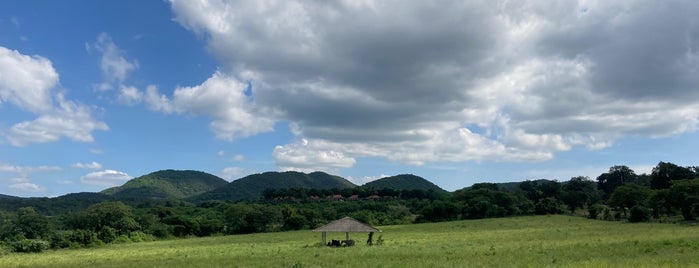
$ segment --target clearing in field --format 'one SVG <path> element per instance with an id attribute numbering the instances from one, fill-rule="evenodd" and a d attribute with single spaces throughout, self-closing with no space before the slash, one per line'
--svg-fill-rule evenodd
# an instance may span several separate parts
<path id="1" fill-rule="evenodd" d="M 320 234 L 308 230 L 287 232 L 185 239 L 140 243 L 109 245 L 101 248 L 51 251 L 38 254 L 6 254 L 0 258 L 0 267 L 633 267 L 699 267 L 699 229 L 695 226 L 651 223 L 635 224 L 602 221 L 566 216 L 529 216 L 523 217 L 460 221 L 382 227 L 384 243 L 380 246 L 369 246 L 362 244 L 352 247 L 333 248 L 320 245 Z"/>

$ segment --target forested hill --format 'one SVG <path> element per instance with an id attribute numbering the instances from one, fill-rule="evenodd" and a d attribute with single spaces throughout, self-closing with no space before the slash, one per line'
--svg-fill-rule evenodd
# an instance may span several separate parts
<path id="1" fill-rule="evenodd" d="M 20 199 L 20 197 L 17 197 L 8 195 L 0 194 L 0 199 Z"/>
<path id="2" fill-rule="evenodd" d="M 131 180 L 127 182 L 122 186 L 110 188 L 100 192 L 120 199 L 127 198 L 148 198 L 179 199 L 188 198 L 194 196 L 219 188 L 226 186 L 228 182 L 218 177 L 205 172 L 189 170 L 161 170 Z"/>
<path id="3" fill-rule="evenodd" d="M 332 175 L 322 172 L 314 172 L 309 174 L 291 171 L 285 172 L 269 172 L 250 175 L 232 182 L 225 186 L 189 199 L 192 201 L 227 200 L 256 199 L 263 196 L 263 191 L 267 189 L 279 189 L 300 188 L 315 189 L 352 188 L 357 186 L 342 177 Z"/>
<path id="4" fill-rule="evenodd" d="M 438 186 L 427 180 L 421 177 L 410 174 L 403 174 L 394 176 L 382 178 L 365 184 L 360 187 L 367 188 L 382 189 L 386 188 L 396 190 L 433 190 L 439 192 L 447 192 Z"/>

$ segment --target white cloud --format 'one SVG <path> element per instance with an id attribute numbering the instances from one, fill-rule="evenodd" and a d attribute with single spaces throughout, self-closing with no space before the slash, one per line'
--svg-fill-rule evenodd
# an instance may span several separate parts
<path id="1" fill-rule="evenodd" d="M 40 56 L 32 56 L 24 55 L 15 50 L 11 50 L 0 46 L 0 105 L 4 102 L 8 102 L 21 109 L 34 113 L 40 113 L 50 111 L 53 106 L 52 102 L 51 89 L 57 85 L 59 77 L 49 60 Z"/>
<path id="2" fill-rule="evenodd" d="M 236 156 L 235 154 L 232 158 L 234 161 L 239 162 L 244 161 L 246 159 L 244 155 L 238 154 Z"/>
<path id="3" fill-rule="evenodd" d="M 594 150 L 602 149 L 627 136 L 662 137 L 695 131 L 699 125 L 699 28 L 695 18 L 699 4 L 693 1 L 620 3 L 579 1 L 500 2 L 446 1 L 437 5 L 423 1 L 386 1 L 361 4 L 346 2 L 259 1 L 245 2 L 205 1 L 171 1 L 175 18 L 182 26 L 205 38 L 211 51 L 224 66 L 201 86 L 183 89 L 170 100 L 156 93 L 159 110 L 212 115 L 212 128 L 219 138 L 243 137 L 270 130 L 275 120 L 289 122 L 297 141 L 275 147 L 273 154 L 280 169 L 342 169 L 354 165 L 359 157 L 379 157 L 416 165 L 441 161 L 540 161 L 552 159 L 556 153 L 579 146 Z M 226 79 L 234 80 L 228 101 L 208 83 Z M 243 95 L 245 84 L 238 81 L 250 81 L 254 89 L 254 98 Z M 266 127 L 240 133 L 251 122 L 259 122 Z"/>
<path id="4" fill-rule="evenodd" d="M 347 168 L 352 166 L 357 162 L 354 158 L 346 156 L 343 152 L 330 147 L 339 146 L 322 142 L 310 141 L 304 139 L 297 142 L 283 146 L 276 146 L 272 154 L 281 170 L 291 170 L 308 172 L 309 171 L 324 171 L 332 173 L 341 168 Z"/>
<path id="5" fill-rule="evenodd" d="M 125 52 L 120 49 L 113 41 L 110 35 L 102 33 L 97 37 L 97 41 L 92 46 L 88 45 L 88 51 L 93 47 L 102 54 L 100 64 L 100 68 L 104 77 L 107 80 L 97 88 L 101 90 L 107 90 L 113 88 L 110 84 L 115 83 L 119 84 L 123 83 L 129 73 L 138 68 L 138 62 L 134 60 L 132 61 L 126 59 Z"/>
<path id="6" fill-rule="evenodd" d="M 211 128 L 219 139 L 230 140 L 247 137 L 258 133 L 272 131 L 274 121 L 261 115 L 250 101 L 249 97 L 244 94 L 248 85 L 218 72 L 217 72 L 202 84 L 194 87 L 180 87 L 175 90 L 171 99 L 157 92 L 157 88 L 149 87 L 146 93 L 146 101 L 153 110 L 157 110 L 167 113 L 175 112 L 185 114 L 212 116 Z"/>
<path id="7" fill-rule="evenodd" d="M 102 168 L 102 164 L 94 161 L 93 162 L 87 163 L 76 163 L 72 165 L 72 167 L 86 169 L 93 169 L 97 170 Z"/>
<path id="8" fill-rule="evenodd" d="M 120 90 L 119 95 L 117 98 L 118 102 L 125 105 L 132 105 L 137 104 L 141 102 L 144 96 L 144 95 L 138 88 L 131 86 L 121 86 Z"/>
<path id="9" fill-rule="evenodd" d="M 220 171 L 219 176 L 224 179 L 228 181 L 232 181 L 240 178 L 246 175 L 251 173 L 250 171 L 244 168 L 240 167 L 226 167 Z"/>
<path id="10" fill-rule="evenodd" d="M 119 171 L 106 169 L 101 171 L 92 172 L 80 178 L 83 184 L 90 185 L 109 187 L 117 186 L 121 185 L 131 179 L 133 178 L 126 173 Z"/>
<path id="11" fill-rule="evenodd" d="M 96 130 L 108 130 L 107 124 L 93 119 L 91 109 L 84 105 L 65 99 L 62 93 L 53 94 L 52 89 L 58 85 L 58 75 L 49 60 L 38 56 L 27 56 L 15 51 L 0 47 L 0 102 L 8 102 L 23 110 L 36 114 L 37 118 L 33 120 L 16 123 L 4 134 L 11 144 L 15 146 L 22 146 L 32 143 L 37 143 L 57 141 L 63 136 L 75 141 L 90 142 L 94 140 L 92 132 Z"/>
<path id="12" fill-rule="evenodd" d="M 12 189 L 27 193 L 35 193 L 44 192 L 45 188 L 41 187 L 38 185 L 30 181 L 30 179 L 26 177 L 17 177 L 9 179 L 9 188 Z"/>
<path id="13" fill-rule="evenodd" d="M 55 166 L 48 166 L 44 165 L 40 166 L 20 166 L 8 164 L 0 161 L 0 172 L 7 172 L 19 174 L 24 175 L 40 172 L 48 172 L 61 171 L 62 168 Z"/>
<path id="14" fill-rule="evenodd" d="M 33 183 L 29 182 L 18 182 L 20 183 L 15 183 L 8 186 L 12 189 L 18 190 L 24 192 L 29 192 L 34 193 L 43 192 L 46 190 L 45 189 Z"/>
<path id="15" fill-rule="evenodd" d="M 146 89 L 144 96 L 144 100 L 147 104 L 151 110 L 164 112 L 165 113 L 171 113 L 175 111 L 172 104 L 168 97 L 164 95 L 159 93 L 157 86 L 153 85 L 149 85 Z"/>
<path id="16" fill-rule="evenodd" d="M 74 141 L 83 142 L 91 142 L 95 140 L 91 133 L 97 130 L 109 131 L 109 127 L 103 122 L 97 121 L 92 117 L 91 110 L 86 106 L 73 102 L 65 100 L 59 96 L 59 102 L 60 106 L 51 111 L 41 115 L 36 119 L 32 121 L 26 121 L 15 124 L 10 128 L 7 137 L 12 145 L 19 146 L 24 146 L 31 143 L 42 143 L 58 141 L 62 137 L 66 137 Z"/>
<path id="17" fill-rule="evenodd" d="M 381 174 L 377 176 L 366 176 L 359 178 L 355 178 L 351 176 L 350 175 L 347 179 L 356 185 L 358 185 L 360 186 L 373 181 L 383 178 L 388 177 L 388 175 L 382 174 Z"/>

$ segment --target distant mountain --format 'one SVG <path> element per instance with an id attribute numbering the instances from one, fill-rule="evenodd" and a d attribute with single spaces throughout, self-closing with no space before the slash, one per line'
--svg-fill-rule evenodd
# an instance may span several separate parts
<path id="1" fill-rule="evenodd" d="M 198 195 L 222 187 L 226 186 L 228 182 L 218 177 L 205 172 L 189 170 L 161 170 L 128 181 L 124 185 L 103 190 L 101 193 L 120 199 L 142 199 L 146 198 L 153 199 L 183 199 Z"/>
<path id="2" fill-rule="evenodd" d="M 0 194 L 0 199 L 21 199 L 21 197 L 12 196 L 8 195 Z"/>
<path id="3" fill-rule="evenodd" d="M 382 178 L 374 181 L 368 182 L 360 187 L 365 188 L 383 189 L 385 188 L 397 190 L 433 190 L 439 192 L 447 192 L 438 186 L 427 180 L 421 177 L 410 174 L 403 174 L 394 176 Z"/>
<path id="4" fill-rule="evenodd" d="M 250 175 L 240 179 L 231 182 L 225 186 L 189 199 L 192 201 L 222 200 L 230 200 L 253 199 L 262 197 L 263 191 L 269 189 L 302 188 L 314 189 L 353 188 L 357 186 L 341 177 L 332 175 L 322 172 L 315 172 L 308 174 L 299 172 L 289 171 L 287 172 L 269 172 Z"/>
<path id="5" fill-rule="evenodd" d="M 20 207 L 32 207 L 39 212 L 46 215 L 56 215 L 83 210 L 92 205 L 104 201 L 112 200 L 112 197 L 98 193 L 84 192 L 82 193 L 73 193 L 57 197 L 50 198 L 46 197 L 37 197 L 23 198 L 10 196 L 10 198 L 0 197 L 0 210 L 15 213 Z"/>

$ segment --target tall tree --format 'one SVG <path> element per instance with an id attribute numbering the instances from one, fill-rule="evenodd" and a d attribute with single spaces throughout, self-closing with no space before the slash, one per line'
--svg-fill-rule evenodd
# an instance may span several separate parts
<path id="1" fill-rule="evenodd" d="M 680 208 L 680 209 L 685 220 L 694 220 L 696 217 L 696 213 L 699 208 L 699 179 L 695 179 L 691 180 L 677 180 L 672 182 L 668 193 L 671 204 L 675 207 Z"/>
<path id="2" fill-rule="evenodd" d="M 603 190 L 607 197 L 612 194 L 616 188 L 620 186 L 625 183 L 632 183 L 636 181 L 637 176 L 633 170 L 626 166 L 620 165 L 622 166 L 615 166 L 611 167 L 607 173 L 604 173 L 597 177 L 598 189 Z"/>
<path id="3" fill-rule="evenodd" d="M 690 168 L 686 167 L 682 167 L 672 163 L 666 162 L 659 162 L 657 166 L 652 169 L 651 176 L 651 189 L 666 189 L 670 187 L 670 182 L 674 180 L 693 179 L 696 175 L 694 171 Z"/>
<path id="4" fill-rule="evenodd" d="M 85 227 L 94 231 L 99 231 L 105 226 L 113 228 L 119 234 L 125 234 L 140 229 L 140 226 L 134 217 L 131 207 L 119 201 L 108 201 L 95 204 L 89 207 L 84 215 Z"/>
<path id="5" fill-rule="evenodd" d="M 625 183 L 615 189 L 609 201 L 610 205 L 620 208 L 626 216 L 626 210 L 631 208 L 637 205 L 645 206 L 647 201 L 651 194 L 651 190 L 645 186 L 640 185 L 632 183 Z"/>
<path id="6" fill-rule="evenodd" d="M 26 238 L 33 239 L 45 237 L 49 234 L 51 229 L 50 224 L 48 220 L 45 216 L 41 215 L 35 211 L 33 207 L 24 207 L 19 209 L 18 208 L 17 217 L 16 230 Z"/>
<path id="7" fill-rule="evenodd" d="M 587 177 L 580 176 L 571 178 L 568 182 L 564 184 L 563 191 L 561 195 L 561 199 L 568 207 L 572 211 L 578 208 L 582 208 L 586 205 L 589 205 L 597 201 L 598 197 L 596 186 L 595 182 L 591 180 Z"/>

